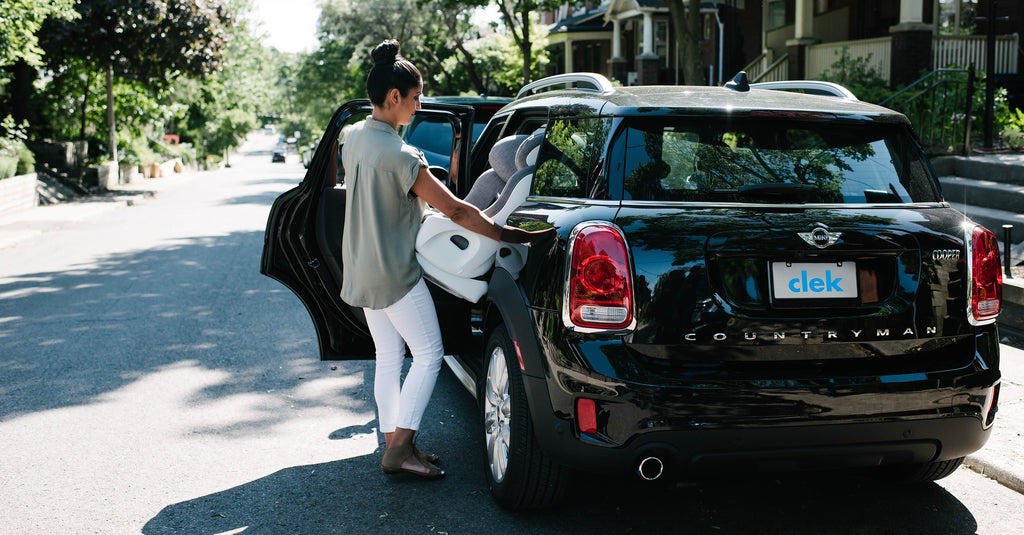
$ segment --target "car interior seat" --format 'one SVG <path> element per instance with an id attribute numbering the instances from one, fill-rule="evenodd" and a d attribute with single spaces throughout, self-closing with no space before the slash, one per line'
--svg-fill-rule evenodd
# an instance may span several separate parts
<path id="1" fill-rule="evenodd" d="M 517 135 L 504 138 L 495 143 L 490 152 L 488 160 L 492 167 L 480 175 L 464 199 L 468 203 L 482 210 L 488 207 L 495 201 L 509 179 L 516 170 L 515 156 L 518 148 L 528 136 L 524 135 Z"/>
<path id="2" fill-rule="evenodd" d="M 487 291 L 487 282 L 478 278 L 486 274 L 496 263 L 516 276 L 524 263 L 527 249 L 524 245 L 503 243 L 470 231 L 453 222 L 441 213 L 433 212 L 425 217 L 416 240 L 416 255 L 427 277 L 452 294 L 472 302 L 478 302 Z M 492 168 L 481 175 L 467 196 L 467 202 L 482 180 L 491 170 L 502 185 L 500 191 L 494 188 L 493 183 L 480 185 L 479 194 L 474 196 L 474 200 L 486 199 L 490 202 L 482 211 L 498 224 L 504 225 L 509 215 L 524 202 L 529 193 L 540 144 L 543 139 L 543 130 L 530 135 L 511 136 L 496 142 L 489 155 Z"/>

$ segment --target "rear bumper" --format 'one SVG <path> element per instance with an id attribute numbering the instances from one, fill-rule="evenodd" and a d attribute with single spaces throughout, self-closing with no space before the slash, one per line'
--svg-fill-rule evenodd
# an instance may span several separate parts
<path id="1" fill-rule="evenodd" d="M 998 363 L 998 345 L 987 344 L 980 336 L 974 363 L 961 369 L 901 376 L 879 377 L 876 382 L 843 381 L 840 387 L 820 381 L 707 381 L 657 386 L 623 382 L 586 370 L 561 368 L 550 361 L 547 377 L 525 377 L 536 437 L 543 449 L 557 461 L 571 468 L 593 471 L 631 473 L 647 457 L 658 457 L 668 473 L 680 476 L 722 471 L 762 471 L 867 467 L 939 461 L 966 456 L 985 445 L 997 406 L 999 371 L 989 363 Z M 596 401 L 598 432 L 583 434 L 576 427 L 576 399 L 585 397 Z"/>

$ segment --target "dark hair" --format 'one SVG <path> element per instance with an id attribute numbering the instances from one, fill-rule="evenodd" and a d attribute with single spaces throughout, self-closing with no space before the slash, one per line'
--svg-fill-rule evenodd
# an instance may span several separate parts
<path id="1" fill-rule="evenodd" d="M 367 77 L 366 83 L 367 91 L 370 100 L 374 105 L 382 106 L 389 91 L 396 88 L 404 98 L 408 93 L 409 89 L 419 86 L 421 82 L 421 75 L 419 71 L 411 62 L 400 55 L 400 46 L 398 41 L 394 39 L 389 39 L 376 46 L 371 53 L 374 63 Z"/>

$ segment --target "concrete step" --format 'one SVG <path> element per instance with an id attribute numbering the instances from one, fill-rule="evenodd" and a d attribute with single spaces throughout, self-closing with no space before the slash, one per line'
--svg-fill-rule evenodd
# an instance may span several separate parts
<path id="1" fill-rule="evenodd" d="M 970 220 L 987 228 L 997 235 L 1001 247 L 1004 240 L 1004 231 L 1001 225 L 1008 224 L 1013 225 L 1011 243 L 1015 244 L 1011 250 L 1015 253 L 1014 258 L 1022 258 L 1019 251 L 1024 252 L 1024 214 L 989 208 L 950 202 L 952 207 L 962 213 Z"/>
<path id="2" fill-rule="evenodd" d="M 966 157 L 962 156 L 943 156 L 932 158 L 931 163 L 936 173 L 940 176 L 956 176 L 1024 186 L 1024 155 L 1016 154 L 1005 154 L 1003 155 L 990 155 Z"/>
<path id="3" fill-rule="evenodd" d="M 1024 185 L 1015 185 L 987 180 L 967 178 L 956 176 L 942 176 L 938 178 L 942 185 L 943 193 L 946 200 L 955 206 L 961 206 L 966 205 L 989 208 L 1014 213 L 1024 213 Z M 1024 228 L 1020 231 L 1024 234 Z"/>

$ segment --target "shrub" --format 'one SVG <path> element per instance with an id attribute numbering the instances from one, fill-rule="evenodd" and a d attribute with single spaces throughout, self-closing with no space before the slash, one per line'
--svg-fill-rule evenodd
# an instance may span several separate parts
<path id="1" fill-rule="evenodd" d="M 24 142 L 27 138 L 26 131 L 28 127 L 28 123 L 17 124 L 12 117 L 8 115 L 0 122 L 0 179 L 22 174 L 34 172 L 35 160 L 34 155 L 26 146 Z"/>
<path id="2" fill-rule="evenodd" d="M 16 175 L 28 174 L 35 172 L 35 160 L 34 153 L 26 146 L 23 143 L 21 148 L 17 150 L 17 155 L 18 159 L 17 166 Z"/>
<path id="3" fill-rule="evenodd" d="M 822 73 L 822 80 L 834 82 L 847 88 L 863 101 L 873 103 L 878 103 L 892 95 L 893 91 L 888 89 L 886 80 L 874 67 L 869 64 L 871 55 L 854 58 L 850 56 L 848 47 L 844 47 L 835 53 L 840 56 L 831 66 Z"/>
<path id="4" fill-rule="evenodd" d="M 16 172 L 18 162 L 16 157 L 0 155 L 0 179 L 8 178 L 14 176 Z"/>
<path id="5" fill-rule="evenodd" d="M 1020 109 L 1015 109 L 1010 111 L 1005 119 L 1005 125 L 1002 130 L 1000 136 L 1004 143 L 1012 149 L 1017 150 L 1024 148 L 1024 112 Z"/>

